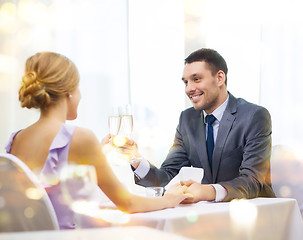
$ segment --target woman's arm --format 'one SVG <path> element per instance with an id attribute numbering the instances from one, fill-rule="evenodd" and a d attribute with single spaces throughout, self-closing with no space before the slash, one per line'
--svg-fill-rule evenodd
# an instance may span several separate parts
<path id="1" fill-rule="evenodd" d="M 102 190 L 120 210 L 131 213 L 134 212 L 142 212 L 156 210 L 173 207 L 185 199 L 189 195 L 184 193 L 186 188 L 186 186 L 177 185 L 165 193 L 162 198 L 148 198 L 142 197 L 129 193 L 116 177 L 111 168 L 105 156 L 102 151 L 102 148 L 94 133 L 86 129 L 80 128 L 76 128 L 71 144 L 69 155 L 69 160 L 74 162 L 77 164 L 87 164 L 95 166 L 97 174 L 98 185 Z"/>

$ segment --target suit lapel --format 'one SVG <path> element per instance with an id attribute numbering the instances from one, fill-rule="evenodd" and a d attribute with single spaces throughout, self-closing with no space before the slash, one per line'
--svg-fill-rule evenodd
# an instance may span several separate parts
<path id="1" fill-rule="evenodd" d="M 212 174 L 208 160 L 206 145 L 205 132 L 205 125 L 203 120 L 203 116 L 202 118 L 200 114 L 192 118 L 192 124 L 191 126 L 194 140 L 195 144 L 196 150 L 198 154 L 200 162 L 204 170 L 204 178 L 206 178 L 208 182 L 211 182 L 212 178 Z"/>
<path id="2" fill-rule="evenodd" d="M 212 182 L 216 182 L 217 175 L 220 164 L 222 154 L 225 143 L 228 136 L 232 127 L 235 117 L 233 114 L 236 112 L 237 106 L 237 101 L 235 97 L 231 94 L 229 92 L 229 101 L 221 120 L 220 123 L 218 131 L 215 145 L 213 155 L 213 169 Z"/>

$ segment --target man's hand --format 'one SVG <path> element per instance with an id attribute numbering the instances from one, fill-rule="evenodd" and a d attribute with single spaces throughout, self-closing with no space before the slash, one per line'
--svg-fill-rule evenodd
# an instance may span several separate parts
<path id="1" fill-rule="evenodd" d="M 127 161 L 136 169 L 143 158 L 142 157 L 139 153 L 138 151 L 138 147 L 135 141 L 131 139 L 126 138 L 125 136 L 119 135 L 111 135 L 109 134 L 103 138 L 101 142 L 102 147 L 104 152 L 109 152 L 113 150 L 114 148 L 120 155 L 121 153 L 121 158 L 122 158 Z"/>
<path id="2" fill-rule="evenodd" d="M 210 186 L 212 185 L 205 184 L 201 184 L 196 182 L 192 180 L 187 180 L 189 181 L 181 181 L 181 185 L 183 185 L 187 186 L 186 192 L 191 194 L 192 196 L 193 197 L 189 197 L 182 201 L 182 203 L 195 203 L 201 201 L 211 201 L 215 200 L 216 194 L 214 187 Z"/>

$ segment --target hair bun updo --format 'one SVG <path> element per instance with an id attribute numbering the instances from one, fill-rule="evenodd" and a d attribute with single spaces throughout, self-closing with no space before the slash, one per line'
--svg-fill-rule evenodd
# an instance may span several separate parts
<path id="1" fill-rule="evenodd" d="M 37 108 L 44 109 L 53 104 L 56 104 L 61 97 L 71 93 L 78 87 L 79 81 L 79 76 L 78 71 L 73 62 L 66 57 L 60 54 L 52 52 L 40 52 L 28 58 L 25 65 L 25 73 L 22 79 L 21 86 L 19 90 L 19 98 L 22 107 L 31 108 Z"/>
<path id="2" fill-rule="evenodd" d="M 22 83 L 19 92 L 19 98 L 22 107 L 31 108 L 42 108 L 50 103 L 51 99 L 50 100 L 50 95 L 46 92 L 45 88 L 42 83 L 38 81 L 36 72 L 29 72 L 24 75 L 22 79 Z"/>

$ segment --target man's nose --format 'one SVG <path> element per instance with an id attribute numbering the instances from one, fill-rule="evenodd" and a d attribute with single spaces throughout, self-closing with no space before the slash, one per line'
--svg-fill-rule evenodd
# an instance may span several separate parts
<path id="1" fill-rule="evenodd" d="M 196 87 L 194 83 L 192 82 L 188 82 L 186 88 L 186 92 L 190 93 L 191 92 L 195 91 L 196 89 Z"/>

